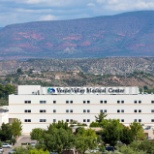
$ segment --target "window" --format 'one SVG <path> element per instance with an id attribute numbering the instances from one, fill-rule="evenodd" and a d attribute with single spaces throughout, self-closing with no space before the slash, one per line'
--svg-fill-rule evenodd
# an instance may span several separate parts
<path id="1" fill-rule="evenodd" d="M 53 113 L 56 113 L 56 110 L 54 108 Z"/>
<path id="2" fill-rule="evenodd" d="M 154 103 L 154 100 L 152 100 L 151 103 Z"/>
<path id="3" fill-rule="evenodd" d="M 87 111 L 84 109 L 83 112 L 84 113 Z"/>
<path id="4" fill-rule="evenodd" d="M 90 122 L 90 119 L 87 119 L 87 122 Z"/>
<path id="5" fill-rule="evenodd" d="M 120 103 L 119 99 L 117 102 L 118 103 Z"/>
<path id="6" fill-rule="evenodd" d="M 143 111 L 139 110 L 137 111 L 140 113 Z"/>
<path id="7" fill-rule="evenodd" d="M 138 122 L 142 122 L 141 118 L 140 120 L 139 118 Z"/>
<path id="8" fill-rule="evenodd" d="M 31 102 L 31 100 L 25 100 L 25 102 L 24 100 L 25 104 L 30 104 Z"/>
<path id="9" fill-rule="evenodd" d="M 134 119 L 134 122 L 137 122 L 137 119 Z"/>
<path id="10" fill-rule="evenodd" d="M 70 122 L 73 122 L 73 119 L 70 119 Z"/>
<path id="11" fill-rule="evenodd" d="M 122 113 L 124 113 L 124 110 L 121 110 Z"/>
<path id="12" fill-rule="evenodd" d="M 71 99 L 70 103 L 72 104 L 73 102 Z"/>
<path id="13" fill-rule="evenodd" d="M 83 101 L 84 105 L 86 102 L 87 101 Z"/>
<path id="14" fill-rule="evenodd" d="M 70 110 L 70 113 L 73 113 L 73 110 Z"/>
<path id="15" fill-rule="evenodd" d="M 104 110 L 104 113 L 107 113 L 107 110 Z"/>
<path id="16" fill-rule="evenodd" d="M 40 113 L 45 113 L 47 111 L 45 110 L 40 110 Z"/>
<path id="17" fill-rule="evenodd" d="M 120 113 L 120 110 L 117 110 L 117 113 Z"/>
<path id="18" fill-rule="evenodd" d="M 68 104 L 69 102 L 67 99 L 66 103 Z"/>
<path id="19" fill-rule="evenodd" d="M 151 122 L 154 122 L 154 119 L 151 119 Z"/>
<path id="20" fill-rule="evenodd" d="M 53 104 L 56 104 L 56 102 L 57 101 L 53 100 Z"/>
<path id="21" fill-rule="evenodd" d="M 100 110 L 100 113 L 103 113 L 103 110 Z"/>
<path id="22" fill-rule="evenodd" d="M 138 110 L 134 110 L 135 114 L 137 111 Z"/>
<path id="23" fill-rule="evenodd" d="M 40 100 L 40 104 L 45 104 L 47 102 L 44 100 Z"/>
<path id="24" fill-rule="evenodd" d="M 31 110 L 27 109 L 26 111 L 25 109 L 25 113 L 31 113 Z"/>
<path id="25" fill-rule="evenodd" d="M 139 100 L 138 103 L 141 103 L 141 100 Z"/>
<path id="26" fill-rule="evenodd" d="M 40 119 L 40 122 L 46 122 L 46 119 Z"/>
<path id="27" fill-rule="evenodd" d="M 154 113 L 154 109 L 152 109 L 151 112 Z"/>
<path id="28" fill-rule="evenodd" d="M 122 100 L 121 103 L 124 103 L 124 100 Z"/>
<path id="29" fill-rule="evenodd" d="M 56 121 L 56 119 L 53 119 L 54 124 Z"/>
<path id="30" fill-rule="evenodd" d="M 121 119 L 121 122 L 124 122 L 124 119 Z"/>
<path id="31" fill-rule="evenodd" d="M 69 119 L 66 119 L 66 122 L 69 122 Z"/>
<path id="32" fill-rule="evenodd" d="M 137 102 L 135 99 L 134 103 L 136 104 Z"/>
<path id="33" fill-rule="evenodd" d="M 31 122 L 31 119 L 26 119 L 23 121 L 27 122 Z"/>
<path id="34" fill-rule="evenodd" d="M 90 110 L 87 110 L 87 113 L 90 113 Z"/>
<path id="35" fill-rule="evenodd" d="M 106 104 L 107 102 L 105 99 L 104 103 Z"/>
<path id="36" fill-rule="evenodd" d="M 100 102 L 101 103 L 103 103 L 102 99 Z"/>
<path id="37" fill-rule="evenodd" d="M 86 119 L 83 119 L 83 122 L 86 122 Z"/>
<path id="38" fill-rule="evenodd" d="M 90 100 L 86 100 L 88 101 L 84 100 L 83 103 L 86 104 L 86 101 L 88 105 L 90 102 Z"/>
<path id="39" fill-rule="evenodd" d="M 69 113 L 69 110 L 67 108 L 66 113 Z"/>

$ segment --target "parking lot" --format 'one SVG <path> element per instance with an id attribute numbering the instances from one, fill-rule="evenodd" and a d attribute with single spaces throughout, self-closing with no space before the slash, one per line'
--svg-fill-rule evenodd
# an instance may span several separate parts
<path id="1" fill-rule="evenodd" d="M 30 136 L 22 136 L 18 138 L 16 144 L 11 148 L 3 148 L 4 150 L 3 154 L 8 154 L 9 151 L 11 151 L 11 149 L 15 149 L 13 148 L 18 147 L 22 145 L 22 146 L 26 146 L 32 142 L 33 142 L 30 138 Z"/>

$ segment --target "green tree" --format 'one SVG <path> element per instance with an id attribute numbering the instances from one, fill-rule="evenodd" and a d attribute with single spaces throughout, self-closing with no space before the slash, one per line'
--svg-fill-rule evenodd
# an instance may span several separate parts
<path id="1" fill-rule="evenodd" d="M 30 134 L 32 140 L 35 140 L 40 141 L 42 139 L 45 132 L 45 131 L 40 128 L 35 128 L 35 130 L 34 128 Z"/>
<path id="2" fill-rule="evenodd" d="M 97 116 L 95 116 L 96 120 L 96 122 L 100 123 L 104 120 L 107 115 L 106 113 L 102 112 Z"/>
<path id="3" fill-rule="evenodd" d="M 144 131 L 140 123 L 134 122 L 130 125 L 130 127 L 131 131 L 134 137 L 134 140 L 138 140 L 143 139 L 141 140 L 145 139 L 145 136 Z"/>
<path id="4" fill-rule="evenodd" d="M 28 146 L 29 147 L 19 147 L 15 148 L 15 150 L 14 154 L 49 154 L 49 151 L 45 150 L 45 151 L 41 149 L 35 149 L 37 148 L 32 149 L 32 148 Z"/>
<path id="5" fill-rule="evenodd" d="M 113 146 L 116 145 L 117 141 L 119 140 L 122 133 L 123 127 L 123 125 L 118 121 L 120 120 L 107 120 L 106 123 L 103 128 L 102 135 L 102 139 L 104 142 Z"/>
<path id="6" fill-rule="evenodd" d="M 30 151 L 29 149 L 29 154 L 49 154 L 49 151 L 45 150 L 47 151 L 45 151 L 41 149 L 37 150 L 39 149 L 31 149 Z"/>
<path id="7" fill-rule="evenodd" d="M 129 146 L 121 146 L 119 150 L 122 154 L 147 154 L 147 153 L 139 149 L 137 150 L 135 150 Z"/>
<path id="8" fill-rule="evenodd" d="M 11 94 L 14 94 L 15 92 L 15 87 L 13 85 L 9 84 L 7 84 L 4 88 L 5 97 L 6 97 Z"/>
<path id="9" fill-rule="evenodd" d="M 4 89 L 3 85 L 0 84 L 0 99 L 4 97 L 5 93 L 4 94 Z"/>
<path id="10" fill-rule="evenodd" d="M 133 142 L 134 138 L 134 136 L 130 128 L 125 126 L 124 126 L 120 137 L 120 141 L 128 145 L 129 144 L 132 142 Z"/>
<path id="11" fill-rule="evenodd" d="M 57 128 L 58 129 L 62 128 L 66 130 L 71 130 L 71 128 L 69 127 L 67 122 L 62 121 L 58 121 L 58 123 L 53 123 L 49 125 L 48 129 L 49 133 L 51 129 L 52 132 L 52 129 Z"/>
<path id="12" fill-rule="evenodd" d="M 12 136 L 11 126 L 8 122 L 7 124 L 3 123 L 2 124 L 0 131 L 0 140 L 5 141 L 7 140 L 11 140 Z"/>
<path id="13" fill-rule="evenodd" d="M 53 128 L 48 131 L 47 132 L 44 136 L 44 144 L 49 151 L 55 151 L 59 153 L 60 154 L 61 154 L 63 150 L 68 150 L 72 148 L 73 148 L 74 144 L 74 137 L 73 133 L 69 130 L 65 130 L 64 128 Z"/>
<path id="14" fill-rule="evenodd" d="M 14 137 L 20 136 L 22 131 L 22 124 L 20 120 L 19 119 L 15 119 L 12 124 L 11 126 L 12 134 Z"/>
<path id="15" fill-rule="evenodd" d="M 154 142 L 153 141 L 145 140 L 143 141 L 139 144 L 138 149 L 145 151 L 147 154 L 154 154 Z"/>
<path id="16" fill-rule="evenodd" d="M 20 74 L 18 75 L 23 74 L 23 72 L 21 68 L 18 68 L 17 70 L 17 74 Z"/>
<path id="17" fill-rule="evenodd" d="M 97 136 L 94 130 L 90 129 L 85 130 L 84 128 L 79 128 L 77 131 L 75 145 L 76 149 L 81 153 L 84 154 L 86 150 L 91 149 L 92 149 L 96 148 L 97 144 Z"/>

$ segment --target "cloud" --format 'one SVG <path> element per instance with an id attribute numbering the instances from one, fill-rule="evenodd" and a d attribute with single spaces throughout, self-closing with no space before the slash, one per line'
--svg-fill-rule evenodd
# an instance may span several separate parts
<path id="1" fill-rule="evenodd" d="M 57 20 L 81 18 L 98 16 L 105 15 L 111 15 L 115 14 L 129 11 L 144 10 L 154 10 L 154 0 L 102 0 L 0 0 L 0 26 L 5 26 L 3 25 L 22 22 L 27 22 L 41 20 Z"/>
<path id="2" fill-rule="evenodd" d="M 41 15 L 40 20 L 48 21 L 49 20 L 56 20 L 56 17 L 53 15 L 47 14 L 49 15 L 42 16 Z"/>
<path id="3" fill-rule="evenodd" d="M 96 0 L 96 4 L 101 5 L 102 9 L 107 9 L 113 12 L 116 11 L 125 11 L 125 12 L 130 10 L 134 10 L 135 12 L 135 10 L 154 9 L 154 1 L 152 0 L 136 0 L 134 3 L 134 0 Z"/>

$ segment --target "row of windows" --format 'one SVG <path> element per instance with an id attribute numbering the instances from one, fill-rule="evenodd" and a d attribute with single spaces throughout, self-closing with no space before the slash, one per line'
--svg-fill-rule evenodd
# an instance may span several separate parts
<path id="1" fill-rule="evenodd" d="M 137 110 L 136 108 L 134 111 L 134 113 L 140 113 L 143 111 L 141 109 Z M 67 113 L 73 113 L 73 109 L 69 109 L 71 110 L 67 109 L 66 112 Z M 83 113 L 90 113 L 90 111 L 88 108 L 87 110 L 85 109 L 84 108 Z M 120 109 L 122 110 L 118 109 L 117 112 L 118 113 L 124 113 L 124 109 Z M 107 113 L 107 111 L 105 108 L 104 110 L 102 109 L 101 108 L 100 113 L 105 112 L 103 113 Z M 25 113 L 31 113 L 31 111 L 32 110 L 29 109 L 25 110 Z M 40 112 L 41 113 L 46 113 L 46 110 L 45 109 L 41 109 Z M 154 113 L 154 109 L 153 110 L 152 108 L 151 113 Z M 54 108 L 53 113 L 56 113 L 56 111 Z"/>
<path id="2" fill-rule="evenodd" d="M 39 119 L 39 122 L 46 122 L 46 119 Z M 31 122 L 31 119 L 25 119 L 24 122 Z"/>
<path id="3" fill-rule="evenodd" d="M 39 119 L 39 122 L 47 122 L 47 120 L 45 119 Z M 66 119 L 66 122 L 73 122 L 73 119 Z M 90 122 L 90 119 L 83 119 L 83 122 Z M 31 119 L 25 119 L 24 122 L 31 122 Z M 54 124 L 56 121 L 56 119 L 53 119 Z"/>
<path id="4" fill-rule="evenodd" d="M 137 104 L 137 103 L 141 104 L 143 102 L 140 100 L 135 100 L 134 103 Z M 31 104 L 31 100 L 25 100 L 25 102 L 24 100 L 25 104 Z M 123 105 L 124 101 L 125 100 L 117 100 L 118 105 L 119 104 L 122 103 Z M 66 104 L 70 103 L 73 104 L 73 100 L 66 100 Z M 90 102 L 90 100 L 85 101 L 87 100 L 83 100 L 83 104 L 87 104 L 85 103 L 89 104 Z M 40 104 L 46 104 L 46 100 L 40 100 Z M 101 105 L 102 103 L 107 104 L 107 100 L 100 100 Z M 56 100 L 53 100 L 53 104 L 56 104 Z M 154 100 L 152 100 L 151 103 L 154 103 Z"/>
<path id="5" fill-rule="evenodd" d="M 134 119 L 134 122 L 142 122 L 142 119 Z M 39 119 L 39 122 L 47 122 L 47 120 L 45 119 Z M 73 119 L 66 119 L 66 122 L 73 122 Z M 83 119 L 83 122 L 90 122 L 90 119 Z M 31 122 L 31 119 L 25 119 L 24 122 Z M 55 119 L 53 119 L 54 124 L 57 120 Z M 119 121 L 124 122 L 124 119 L 122 119 Z M 151 119 L 151 122 L 154 122 L 154 119 Z"/>

